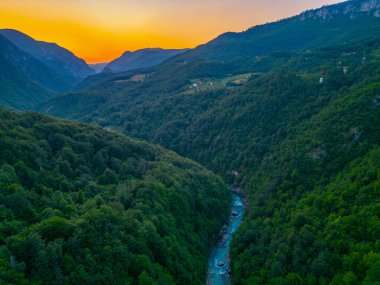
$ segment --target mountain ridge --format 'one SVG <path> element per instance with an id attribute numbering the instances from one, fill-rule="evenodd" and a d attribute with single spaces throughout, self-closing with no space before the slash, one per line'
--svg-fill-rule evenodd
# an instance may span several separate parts
<path id="1" fill-rule="evenodd" d="M 51 43 L 43 41 L 39 41 L 34 39 L 28 35 L 13 29 L 1 29 L 0 33 L 12 42 L 18 47 L 43 62 L 59 74 L 67 78 L 82 79 L 89 75 L 94 74 L 94 70 L 91 69 L 84 60 L 77 57 L 70 51 L 62 47 L 55 43 Z"/>
<path id="2" fill-rule="evenodd" d="M 380 15 L 380 4 L 379 0 L 351 0 L 331 5 L 327 5 L 317 9 L 308 10 L 297 15 L 272 22 L 253 26 L 242 32 L 227 32 L 218 36 L 218 37 L 185 53 L 168 60 L 172 62 L 182 62 L 188 60 L 200 59 L 207 60 L 220 60 L 224 61 L 245 56 L 260 56 L 276 50 L 289 51 L 299 51 L 304 50 L 325 44 L 327 45 L 336 41 L 349 41 L 350 37 L 345 30 L 346 25 L 352 25 L 351 20 L 360 20 L 361 16 L 367 16 L 367 23 L 361 28 L 359 24 L 357 28 L 357 33 L 361 33 L 354 36 L 364 38 L 371 35 L 375 32 L 379 32 L 378 29 L 372 31 L 371 18 L 379 19 Z M 318 28 L 314 29 L 316 25 L 325 30 L 325 36 L 321 38 L 319 33 Z M 334 24 L 331 20 L 340 15 L 344 17 L 336 20 Z M 365 27 L 370 27 L 369 31 L 365 31 Z M 292 39 L 287 39 L 287 37 L 292 37 Z M 313 40 L 319 37 L 319 40 Z"/>
<path id="3" fill-rule="evenodd" d="M 150 67 L 160 64 L 166 60 L 181 53 L 188 51 L 188 49 L 174 49 L 152 48 L 144 48 L 133 52 L 129 51 L 125 51 L 120 57 L 108 63 L 104 69 L 106 71 L 110 71 L 119 72 Z"/>

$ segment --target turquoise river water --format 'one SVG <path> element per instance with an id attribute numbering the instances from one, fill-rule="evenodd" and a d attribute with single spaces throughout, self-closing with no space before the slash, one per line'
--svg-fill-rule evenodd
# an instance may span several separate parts
<path id="1" fill-rule="evenodd" d="M 230 264 L 229 251 L 232 240 L 233 234 L 238 228 L 243 218 L 244 214 L 244 201 L 242 197 L 237 193 L 233 193 L 233 197 L 231 213 L 231 217 L 229 223 L 224 227 L 222 232 L 222 236 L 220 240 L 212 250 L 209 258 L 208 273 L 207 285 L 229 285 L 231 281 L 230 274 Z"/>

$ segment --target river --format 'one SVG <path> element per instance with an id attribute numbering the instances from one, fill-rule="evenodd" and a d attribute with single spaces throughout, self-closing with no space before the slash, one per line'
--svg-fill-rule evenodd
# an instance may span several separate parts
<path id="1" fill-rule="evenodd" d="M 230 265 L 229 252 L 232 240 L 233 234 L 238 228 L 243 218 L 244 214 L 244 201 L 242 197 L 237 193 L 233 193 L 231 216 L 229 223 L 223 228 L 222 233 L 222 238 L 215 246 L 212 250 L 209 259 L 207 285 L 226 285 L 230 284 L 231 280 L 229 272 L 230 272 Z"/>

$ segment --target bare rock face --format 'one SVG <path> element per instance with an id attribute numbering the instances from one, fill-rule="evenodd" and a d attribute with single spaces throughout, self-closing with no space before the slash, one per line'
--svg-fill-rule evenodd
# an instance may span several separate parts
<path id="1" fill-rule="evenodd" d="M 380 8 L 380 1 L 376 0 L 366 0 L 368 1 L 363 1 L 363 3 L 361 3 L 360 10 L 362 12 L 369 12 L 374 10 Z"/>
<path id="2" fill-rule="evenodd" d="M 329 20 L 339 15 L 347 15 L 351 18 L 355 18 L 363 14 L 364 14 L 376 17 L 380 17 L 380 0 L 352 0 L 337 5 L 327 6 L 321 8 L 316 10 L 307 11 L 303 13 L 299 16 L 300 21 L 303 21 L 309 18 L 316 19 Z"/>

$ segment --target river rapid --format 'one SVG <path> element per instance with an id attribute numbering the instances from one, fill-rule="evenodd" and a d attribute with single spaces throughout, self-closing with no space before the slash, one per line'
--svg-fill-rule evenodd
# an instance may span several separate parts
<path id="1" fill-rule="evenodd" d="M 229 222 L 223 228 L 221 234 L 221 238 L 212 250 L 209 259 L 208 272 L 207 285 L 228 285 L 231 283 L 230 272 L 231 274 L 230 265 L 230 260 L 229 253 L 232 240 L 233 234 L 238 228 L 243 218 L 245 209 L 244 205 L 244 201 L 241 195 L 233 192 L 233 197 L 232 201 L 231 214 Z"/>

